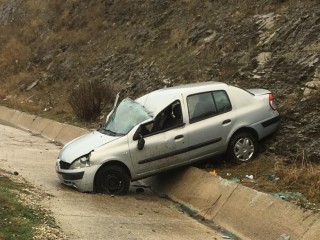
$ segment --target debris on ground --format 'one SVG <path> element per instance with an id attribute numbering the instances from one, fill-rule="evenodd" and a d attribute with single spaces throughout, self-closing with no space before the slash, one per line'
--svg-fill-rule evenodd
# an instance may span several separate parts
<path id="1" fill-rule="evenodd" d="M 208 172 L 211 173 L 209 174 L 216 176 L 217 176 L 217 171 L 216 170 L 212 170 Z"/>
<path id="2" fill-rule="evenodd" d="M 304 197 L 303 194 L 302 194 L 299 192 L 281 192 L 277 193 L 273 193 L 272 196 L 286 200 L 301 199 L 305 198 Z"/>
<path id="3" fill-rule="evenodd" d="M 253 180 L 254 176 L 253 178 L 253 175 L 246 175 L 245 177 L 251 180 Z"/>
<path id="4" fill-rule="evenodd" d="M 18 176 L 19 174 L 19 172 L 15 171 L 7 171 L 7 174 Z"/>
<path id="5" fill-rule="evenodd" d="M 286 234 L 282 234 L 278 240 L 290 240 L 290 236 Z"/>
<path id="6" fill-rule="evenodd" d="M 224 239 L 231 239 L 235 240 L 238 239 L 237 236 L 231 233 L 224 233 L 222 237 Z"/>
<path id="7" fill-rule="evenodd" d="M 242 181 L 238 178 L 234 177 L 229 180 L 236 183 L 240 183 Z"/>

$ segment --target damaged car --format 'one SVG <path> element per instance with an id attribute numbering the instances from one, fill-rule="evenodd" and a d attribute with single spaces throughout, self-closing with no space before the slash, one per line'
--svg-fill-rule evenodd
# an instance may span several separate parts
<path id="1" fill-rule="evenodd" d="M 257 154 L 259 141 L 277 130 L 279 125 L 280 117 L 274 102 L 274 96 L 270 91 L 263 89 L 244 89 L 217 82 L 204 82 L 165 88 L 149 93 L 135 100 L 127 98 L 118 103 L 118 98 L 105 123 L 98 129 L 74 140 L 65 145 L 59 154 L 56 164 L 56 171 L 62 183 L 75 188 L 83 192 L 96 192 L 122 195 L 127 193 L 131 181 L 142 179 L 161 172 L 185 165 L 216 155 L 226 153 L 229 160 L 235 163 L 240 163 L 252 160 Z"/>

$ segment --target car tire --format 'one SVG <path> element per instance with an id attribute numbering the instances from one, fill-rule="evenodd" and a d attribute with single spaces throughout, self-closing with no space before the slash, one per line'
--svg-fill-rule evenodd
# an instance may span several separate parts
<path id="1" fill-rule="evenodd" d="M 247 132 L 240 132 L 233 136 L 230 141 L 227 154 L 228 154 L 228 158 L 232 163 L 237 164 L 241 164 L 245 162 L 251 161 L 257 155 L 258 149 L 258 145 L 256 137 L 252 134 Z"/>
<path id="2" fill-rule="evenodd" d="M 97 192 L 101 193 L 105 193 L 115 195 L 125 195 L 128 191 L 130 184 L 130 178 L 127 172 L 123 167 L 116 165 L 108 165 L 99 170 L 96 176 L 95 187 Z"/>

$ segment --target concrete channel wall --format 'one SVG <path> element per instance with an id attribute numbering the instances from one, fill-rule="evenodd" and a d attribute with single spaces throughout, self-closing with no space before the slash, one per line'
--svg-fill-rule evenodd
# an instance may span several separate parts
<path id="1" fill-rule="evenodd" d="M 167 194 L 173 200 L 189 207 L 205 218 L 212 221 L 243 239 L 263 240 L 280 239 L 301 240 L 320 240 L 320 215 L 308 210 L 302 209 L 295 205 L 267 194 L 242 186 L 241 184 L 232 182 L 193 167 L 189 167 L 171 174 L 163 174 L 147 179 L 157 191 Z M 55 140 L 64 144 L 73 139 L 88 132 L 87 130 L 69 125 L 60 123 L 23 112 L 0 106 L 0 120 L 35 134 L 39 134 L 51 140 Z"/>

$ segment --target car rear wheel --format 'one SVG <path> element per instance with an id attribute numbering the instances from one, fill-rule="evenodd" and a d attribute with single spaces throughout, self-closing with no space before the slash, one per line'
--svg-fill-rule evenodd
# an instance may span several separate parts
<path id="1" fill-rule="evenodd" d="M 96 191 L 100 193 L 103 193 L 119 195 L 125 195 L 128 191 L 130 184 L 130 180 L 129 176 L 127 172 L 123 167 L 115 165 L 104 166 L 101 170 L 99 170 L 97 174 L 95 183 Z"/>
<path id="2" fill-rule="evenodd" d="M 234 163 L 239 164 L 250 161 L 251 160 L 256 156 L 258 149 L 257 139 L 250 133 L 244 132 L 242 132 L 237 134 L 231 139 L 228 150 L 228 158 Z"/>

